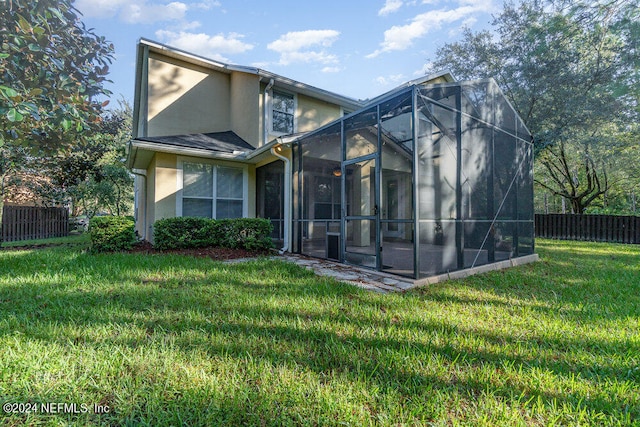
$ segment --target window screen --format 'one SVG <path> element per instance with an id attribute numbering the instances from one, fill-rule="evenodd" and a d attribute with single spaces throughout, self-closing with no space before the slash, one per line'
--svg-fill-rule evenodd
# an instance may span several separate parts
<path id="1" fill-rule="evenodd" d="M 244 174 L 242 168 L 227 167 L 196 163 L 183 163 L 183 172 L 182 216 L 226 218 L 235 218 L 243 216 L 244 196 Z"/>
<path id="2" fill-rule="evenodd" d="M 294 132 L 294 97 L 291 95 L 273 91 L 272 110 L 272 129 L 274 132 L 290 134 Z"/>
<path id="3" fill-rule="evenodd" d="M 243 171 L 237 168 L 221 167 L 217 167 L 217 187 L 216 218 L 220 219 L 225 218 L 233 218 L 242 217 L 243 203 Z"/>

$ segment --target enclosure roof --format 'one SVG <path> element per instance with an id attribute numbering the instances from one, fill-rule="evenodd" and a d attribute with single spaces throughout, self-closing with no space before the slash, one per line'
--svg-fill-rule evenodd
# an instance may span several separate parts
<path id="1" fill-rule="evenodd" d="M 373 98 L 366 100 L 365 106 L 369 106 L 391 96 L 401 92 L 405 89 L 414 86 L 426 84 L 434 80 L 441 79 L 448 83 L 453 83 L 457 81 L 449 71 L 441 71 L 408 81 L 400 85 L 393 89 Z M 443 84 L 441 83 L 433 83 L 436 84 Z"/>

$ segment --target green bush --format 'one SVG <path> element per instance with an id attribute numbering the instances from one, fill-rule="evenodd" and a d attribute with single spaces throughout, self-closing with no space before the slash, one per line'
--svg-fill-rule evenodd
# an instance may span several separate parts
<path id="1" fill-rule="evenodd" d="M 235 219 L 224 219 L 216 221 L 214 234 L 219 246 L 230 248 L 240 248 L 248 250 L 265 250 L 273 247 L 273 242 L 270 236 L 273 230 L 273 226 L 269 220 L 257 218 L 239 218 Z"/>
<path id="2" fill-rule="evenodd" d="M 154 246 L 158 249 L 164 250 L 169 249 L 198 248 L 196 247 L 216 246 L 208 227 L 210 220 L 206 218 L 192 217 L 176 217 L 157 220 L 154 224 Z"/>
<path id="3" fill-rule="evenodd" d="M 257 218 L 246 218 L 215 220 L 211 219 L 186 217 L 178 217 L 158 220 L 154 225 L 154 246 L 160 250 L 188 248 L 211 247 L 240 248 L 253 251 L 266 250 L 274 247 L 270 236 L 273 230 L 273 226 L 269 220 Z"/>
<path id="4" fill-rule="evenodd" d="M 104 216 L 100 217 L 95 217 L 90 220 L 89 226 L 89 230 L 91 242 L 91 248 L 92 252 L 104 252 L 130 250 L 136 241 L 135 223 L 131 218 L 112 216 Z"/>

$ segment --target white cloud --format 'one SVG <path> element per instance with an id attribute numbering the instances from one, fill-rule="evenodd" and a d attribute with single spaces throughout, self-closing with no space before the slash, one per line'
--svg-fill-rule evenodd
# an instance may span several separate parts
<path id="1" fill-rule="evenodd" d="M 322 69 L 321 72 L 326 73 L 336 73 L 341 71 L 341 68 L 339 67 L 335 67 L 327 66 Z"/>
<path id="2" fill-rule="evenodd" d="M 191 3 L 189 4 L 178 1 L 174 1 L 166 4 L 151 2 L 144 0 L 133 2 L 129 0 L 77 0 L 74 5 L 85 17 L 93 17 L 110 18 L 116 16 L 123 22 L 131 24 L 147 24 L 164 21 L 176 21 L 183 20 L 187 12 L 194 9 L 201 10 L 208 10 L 212 8 L 221 6 L 220 2 L 213 0 L 204 0 L 197 3 Z"/>
<path id="3" fill-rule="evenodd" d="M 449 70 L 445 68 L 446 69 L 437 68 L 439 69 L 434 69 L 433 64 L 434 66 L 433 62 L 426 62 L 421 68 L 417 70 L 412 73 L 415 79 L 416 78 L 422 77 L 436 73 L 447 72 L 449 72 Z"/>
<path id="4" fill-rule="evenodd" d="M 279 62 L 280 65 L 288 65 L 294 63 L 308 63 L 315 62 L 325 64 L 333 64 L 339 62 L 336 56 L 325 52 L 307 51 L 297 51 L 295 52 L 285 52 L 281 54 Z"/>
<path id="5" fill-rule="evenodd" d="M 417 77 L 426 75 L 427 73 L 431 68 L 433 63 L 432 62 L 428 62 L 424 64 L 420 69 L 413 72 L 413 76 L 415 76 Z"/>
<path id="6" fill-rule="evenodd" d="M 396 75 L 391 75 L 386 77 L 382 76 L 379 76 L 373 80 L 381 86 L 387 86 L 393 84 L 397 84 L 405 81 L 406 79 L 404 75 L 402 74 L 394 74 Z"/>
<path id="7" fill-rule="evenodd" d="M 170 21 L 183 19 L 188 9 L 187 4 L 180 2 L 173 2 L 165 5 L 149 4 L 143 2 L 139 4 L 126 4 L 121 10 L 120 15 L 120 19 L 127 23 L 134 24 L 143 23 L 152 23 L 160 21 Z"/>
<path id="8" fill-rule="evenodd" d="M 176 32 L 165 30 L 159 30 L 154 34 L 162 41 L 172 46 L 213 59 L 225 62 L 230 62 L 223 54 L 238 54 L 253 49 L 253 45 L 246 43 L 241 40 L 244 36 L 236 33 L 229 33 L 228 35 L 218 34 L 212 36 L 204 33 Z"/>
<path id="9" fill-rule="evenodd" d="M 130 3 L 130 0 L 77 0 L 74 5 L 85 17 L 100 17 L 109 18 L 115 16 L 122 7 Z"/>
<path id="10" fill-rule="evenodd" d="M 315 62 L 327 64 L 339 62 L 335 55 L 327 53 L 324 49 L 316 50 L 311 49 L 317 47 L 324 48 L 329 47 L 338 39 L 340 32 L 333 30 L 305 30 L 307 31 L 292 32 L 282 35 L 279 39 L 272 42 L 267 45 L 268 49 L 278 52 L 280 55 L 279 65 L 287 65 L 297 62 Z"/>
<path id="11" fill-rule="evenodd" d="M 222 6 L 220 2 L 215 0 L 206 0 L 196 3 L 191 3 L 190 8 L 206 10 L 209 10 L 214 7 L 220 7 Z"/>
<path id="12" fill-rule="evenodd" d="M 378 11 L 378 15 L 380 16 L 384 16 L 397 11 L 403 5 L 403 1 L 401 0 L 386 0 L 385 5 Z"/>
<path id="13" fill-rule="evenodd" d="M 180 22 L 179 27 L 180 31 L 184 31 L 193 30 L 201 27 L 203 25 L 198 21 L 193 21 L 191 22 Z"/>
<path id="14" fill-rule="evenodd" d="M 316 45 L 319 45 L 325 47 L 331 46 L 337 39 L 340 33 L 334 30 L 305 30 L 307 31 L 290 32 L 282 36 L 277 40 L 268 44 L 267 48 L 280 53 L 285 52 L 299 51 L 301 49 Z"/>
<path id="15" fill-rule="evenodd" d="M 478 22 L 478 21 L 477 17 L 473 16 L 471 16 L 463 21 L 462 24 L 464 26 L 473 26 L 474 24 Z"/>
<path id="16" fill-rule="evenodd" d="M 380 43 L 380 47 L 366 57 L 372 58 L 386 52 L 404 50 L 410 47 L 415 39 L 421 38 L 429 32 L 441 29 L 444 24 L 449 24 L 454 22 L 471 18 L 473 14 L 481 12 L 487 12 L 491 11 L 493 6 L 491 0 L 461 0 L 459 7 L 452 9 L 443 9 L 433 10 L 417 15 L 408 24 L 399 26 L 394 26 L 384 32 L 384 41 Z"/>

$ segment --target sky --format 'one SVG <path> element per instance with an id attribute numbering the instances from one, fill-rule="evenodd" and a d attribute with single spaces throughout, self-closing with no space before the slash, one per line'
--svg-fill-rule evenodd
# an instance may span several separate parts
<path id="1" fill-rule="evenodd" d="M 459 40 L 465 26 L 475 31 L 490 28 L 491 17 L 502 9 L 502 0 L 310 0 L 304 1 L 203 0 L 76 0 L 75 4 L 85 25 L 115 45 L 115 57 L 108 77 L 114 82 L 106 85 L 116 99 L 123 98 L 131 104 L 133 100 L 136 46 L 139 38 L 145 38 L 212 59 L 231 64 L 256 67 L 320 88 L 357 99 L 372 98 L 405 82 L 425 75 L 425 65 L 434 59 L 437 48 L 448 42 Z"/>

